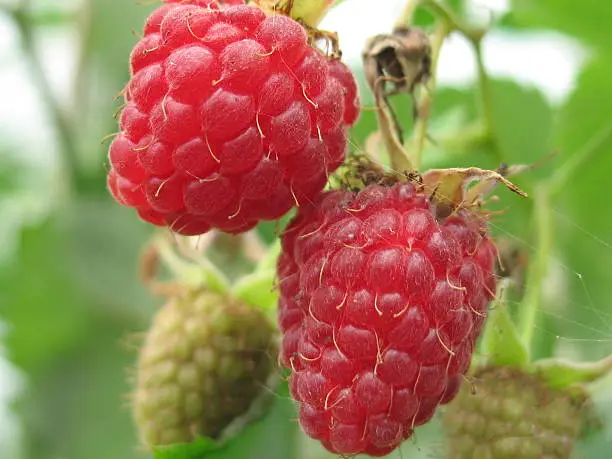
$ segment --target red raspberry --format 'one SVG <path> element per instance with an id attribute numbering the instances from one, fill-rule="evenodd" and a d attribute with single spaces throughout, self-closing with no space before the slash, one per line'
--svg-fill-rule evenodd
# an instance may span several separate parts
<path id="1" fill-rule="evenodd" d="M 109 154 L 111 169 L 108 175 L 108 188 L 119 203 L 136 209 L 142 219 L 187 235 L 204 233 L 213 227 L 232 233 L 244 232 L 261 220 L 276 220 L 294 205 L 309 201 L 325 186 L 329 174 L 343 162 L 347 141 L 347 129 L 358 117 L 357 87 L 353 75 L 345 65 L 310 46 L 304 28 L 289 17 L 278 15 L 268 16 L 256 7 L 241 5 L 217 9 L 214 1 L 200 0 L 196 2 L 169 2 L 152 13 L 146 21 L 143 39 L 136 44 L 131 56 L 132 77 L 126 89 L 126 105 L 121 114 L 119 133 L 110 146 Z"/>
<path id="2" fill-rule="evenodd" d="M 453 399 L 470 364 L 475 342 L 480 333 L 495 286 L 494 268 L 495 248 L 486 233 L 486 224 L 466 210 L 460 210 L 448 218 L 437 218 L 427 196 L 408 182 L 388 187 L 372 185 L 357 193 L 337 190 L 321 194 L 313 206 L 303 206 L 282 237 L 283 251 L 278 264 L 280 287 L 279 323 L 284 336 L 279 362 L 293 370 L 290 380 L 291 393 L 300 404 L 300 422 L 305 432 L 336 454 L 349 455 L 364 453 L 374 456 L 386 455 L 412 435 L 413 429 L 431 419 L 437 407 Z"/>

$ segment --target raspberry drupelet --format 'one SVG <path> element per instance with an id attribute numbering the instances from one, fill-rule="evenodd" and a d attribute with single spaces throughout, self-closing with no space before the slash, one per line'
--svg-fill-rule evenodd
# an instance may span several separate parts
<path id="1" fill-rule="evenodd" d="M 211 1 L 167 2 L 152 13 L 146 21 L 143 38 L 136 44 L 131 55 L 131 79 L 125 90 L 126 103 L 119 118 L 120 131 L 109 148 L 110 170 L 108 176 L 108 189 L 119 203 L 136 209 L 141 219 L 186 235 L 203 234 L 213 227 L 229 233 L 245 232 L 262 220 L 276 220 L 292 207 L 313 199 L 325 186 L 328 176 L 344 161 L 348 129 L 359 115 L 357 85 L 351 71 L 342 63 L 311 46 L 304 28 L 288 16 L 265 13 L 255 6 L 239 5 L 218 8 Z"/>
<path id="2" fill-rule="evenodd" d="M 482 328 L 495 287 L 494 267 L 495 247 L 487 235 L 484 220 L 468 210 L 460 210 L 445 218 L 437 217 L 431 201 L 418 184 L 400 183 L 391 186 L 371 185 L 358 192 L 339 190 L 324 193 L 310 206 L 302 207 L 283 235 L 278 270 L 280 288 L 279 325 L 283 335 L 280 363 L 293 371 L 289 381 L 292 395 L 299 404 L 299 419 L 304 431 L 332 452 L 346 456 L 362 453 L 377 456 L 388 454 L 413 434 L 413 429 L 431 419 L 439 405 L 447 403 L 454 398 L 469 367 L 476 340 Z"/>

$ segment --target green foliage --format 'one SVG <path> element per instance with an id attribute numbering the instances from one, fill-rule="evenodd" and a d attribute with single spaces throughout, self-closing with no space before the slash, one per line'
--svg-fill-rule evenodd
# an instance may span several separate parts
<path id="1" fill-rule="evenodd" d="M 571 330 L 572 335 L 578 338 L 591 337 L 603 339 L 610 334 L 610 316 L 609 288 L 612 269 L 612 247 L 610 237 L 610 216 L 611 206 L 604 184 L 609 183 L 609 174 L 612 169 L 612 119 L 606 110 L 599 109 L 601 102 L 612 96 L 612 89 L 609 85 L 609 77 L 612 67 L 607 59 L 601 56 L 588 64 L 579 77 L 577 88 L 561 112 L 561 119 L 556 134 L 563 156 L 567 158 L 585 148 L 591 148 L 590 156 L 573 172 L 571 179 L 561 191 L 559 208 L 555 210 L 556 222 L 563 231 L 558 246 L 568 267 L 566 274 L 570 295 L 566 303 L 567 307 L 564 313 L 568 319 L 579 321 L 587 327 Z M 600 357 L 605 356 L 605 347 L 591 346 L 586 351 Z M 585 317 L 584 310 L 590 311 Z"/>
<path id="2" fill-rule="evenodd" d="M 509 311 L 507 302 L 507 290 L 508 286 L 504 286 L 497 290 L 499 296 L 489 314 L 486 327 L 481 340 L 481 350 L 488 364 L 498 366 L 521 366 L 529 363 L 529 351 L 520 338 Z"/>
<path id="3" fill-rule="evenodd" d="M 610 43 L 610 30 L 606 27 L 601 27 L 601 18 L 609 18 L 612 14 L 612 4 L 608 2 L 602 2 L 598 0 L 585 0 L 581 1 L 567 0 L 541 0 L 537 1 L 527 0 L 512 0 L 512 11 L 509 22 L 525 28 L 556 29 L 574 36 L 586 43 L 594 45 L 608 53 L 612 51 Z"/>

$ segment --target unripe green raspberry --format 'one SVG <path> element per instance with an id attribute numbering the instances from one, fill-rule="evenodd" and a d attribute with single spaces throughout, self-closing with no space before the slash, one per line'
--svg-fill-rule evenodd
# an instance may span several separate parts
<path id="1" fill-rule="evenodd" d="M 473 384 L 464 384 L 458 396 L 448 407 L 443 418 L 444 425 L 447 431 L 448 457 L 455 459 L 565 459 L 570 457 L 575 441 L 580 435 L 588 399 L 583 391 L 558 390 L 549 388 L 540 378 L 511 367 L 485 367 L 474 373 Z"/>
<path id="2" fill-rule="evenodd" d="M 275 369 L 276 339 L 273 327 L 259 310 L 219 294 L 185 289 L 182 295 L 172 298 L 158 313 L 141 349 L 137 371 L 137 386 L 134 403 L 134 415 L 143 443 L 150 446 L 189 442 L 200 436 L 216 438 L 235 419 L 246 413 L 264 389 Z"/>

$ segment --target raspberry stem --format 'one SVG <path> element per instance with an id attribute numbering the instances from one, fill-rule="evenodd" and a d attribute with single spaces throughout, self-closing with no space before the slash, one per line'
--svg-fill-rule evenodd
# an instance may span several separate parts
<path id="1" fill-rule="evenodd" d="M 471 44 L 475 54 L 479 86 L 478 94 L 486 141 L 490 144 L 492 152 L 498 161 L 503 161 L 503 154 L 493 131 L 493 112 L 490 80 L 484 64 L 482 49 L 482 40 L 487 32 L 487 28 L 471 26 L 458 17 L 448 6 L 435 0 L 408 0 L 396 23 L 396 27 L 410 24 L 415 11 L 419 7 L 423 7 L 440 19 L 441 23 L 445 25 L 447 29 L 441 42 L 437 43 L 437 32 L 432 43 L 432 53 L 431 80 L 429 91 L 425 92 L 420 103 L 420 115 L 414 128 L 413 159 L 414 166 L 418 169 L 420 165 L 422 153 L 427 135 L 427 115 L 432 102 L 432 95 L 435 84 L 435 75 L 440 48 L 445 37 L 453 31 L 461 33 Z"/>
<path id="2" fill-rule="evenodd" d="M 244 276 L 233 285 L 232 290 L 232 295 L 250 305 L 272 314 L 276 314 L 276 307 L 278 300 L 278 291 L 275 287 L 277 261 L 281 250 L 280 240 L 278 239 L 268 247 L 267 251 L 259 261 L 255 269 L 251 274 Z"/>
<path id="3" fill-rule="evenodd" d="M 452 30 L 452 25 L 445 21 L 442 21 L 437 28 L 431 42 L 432 51 L 431 60 L 431 76 L 428 89 L 423 92 L 423 96 L 419 102 L 419 114 L 414 127 L 414 135 L 412 143 L 412 156 L 413 166 L 418 170 L 421 165 L 422 154 L 425 146 L 425 141 L 427 137 L 427 130 L 430 110 L 433 103 L 433 94 L 435 89 L 437 65 L 439 60 L 440 52 L 445 39 Z"/>
<path id="4" fill-rule="evenodd" d="M 500 162 L 503 156 L 498 142 L 493 134 L 493 116 L 490 80 L 484 62 L 481 43 L 487 31 L 486 28 L 472 26 L 466 23 L 460 18 L 446 5 L 434 0 L 408 0 L 397 20 L 395 27 L 404 27 L 412 22 L 414 14 L 417 8 L 422 7 L 428 10 L 439 19 L 440 23 L 432 41 L 432 50 L 431 75 L 428 90 L 424 92 L 419 103 L 419 116 L 415 124 L 410 158 L 415 169 L 419 170 L 427 136 L 428 117 L 433 100 L 433 93 L 435 86 L 435 77 L 440 51 L 445 38 L 453 31 L 459 32 L 466 37 L 473 47 L 476 61 L 479 84 L 479 100 L 484 128 L 484 136 L 491 147 L 493 153 Z"/>
<path id="5" fill-rule="evenodd" d="M 542 286 L 548 271 L 549 261 L 552 245 L 552 215 L 550 201 L 550 193 L 547 184 L 539 184 L 534 193 L 534 207 L 533 211 L 536 225 L 536 240 L 535 244 L 537 248 L 535 256 L 530 264 L 528 271 L 524 297 L 519 312 L 519 328 L 522 339 L 526 347 L 530 349 L 534 334 L 534 329 L 537 319 L 542 297 Z"/>
<path id="6" fill-rule="evenodd" d="M 175 277 L 183 283 L 196 286 L 204 286 L 211 291 L 223 294 L 227 293 L 230 289 L 230 285 L 229 281 L 222 272 L 203 256 L 198 257 L 197 264 L 185 260 L 178 255 L 170 241 L 169 236 L 164 234 L 156 238 L 154 242 L 157 248 L 158 252 L 165 264 L 175 275 Z"/>

